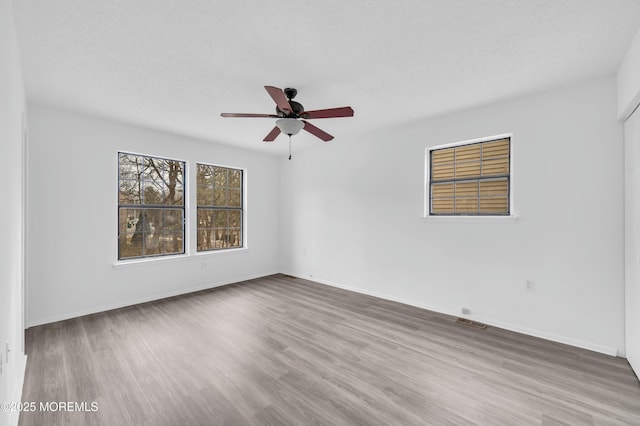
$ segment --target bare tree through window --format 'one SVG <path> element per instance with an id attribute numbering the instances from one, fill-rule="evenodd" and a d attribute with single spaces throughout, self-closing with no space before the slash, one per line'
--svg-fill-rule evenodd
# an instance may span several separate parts
<path id="1" fill-rule="evenodd" d="M 119 259 L 125 259 L 176 254 L 184 254 L 184 219 L 185 213 L 184 195 L 185 191 L 184 178 L 185 163 L 180 161 L 133 154 L 119 153 Z"/>
<path id="2" fill-rule="evenodd" d="M 243 247 L 243 170 L 203 164 L 197 164 L 197 251 L 204 251 Z"/>

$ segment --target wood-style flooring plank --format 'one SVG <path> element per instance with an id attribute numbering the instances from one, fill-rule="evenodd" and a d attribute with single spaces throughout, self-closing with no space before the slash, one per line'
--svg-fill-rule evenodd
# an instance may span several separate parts
<path id="1" fill-rule="evenodd" d="M 483 331 L 457 324 L 454 317 L 282 275 L 276 275 L 217 288 L 32 328 L 25 333 L 28 358 L 22 402 L 49 403 L 66 402 L 97 403 L 98 411 L 39 410 L 21 413 L 20 425 L 428 425 L 640 425 L 640 384 L 625 360 L 491 327 Z"/>

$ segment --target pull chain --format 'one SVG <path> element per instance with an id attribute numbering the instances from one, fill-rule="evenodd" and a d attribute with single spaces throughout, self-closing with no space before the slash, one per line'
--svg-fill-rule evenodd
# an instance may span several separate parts
<path id="1" fill-rule="evenodd" d="M 291 135 L 289 135 L 289 160 L 293 159 L 292 158 L 291 151 Z"/>

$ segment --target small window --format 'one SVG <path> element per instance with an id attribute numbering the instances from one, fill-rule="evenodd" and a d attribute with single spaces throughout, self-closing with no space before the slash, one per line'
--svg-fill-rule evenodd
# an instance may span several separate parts
<path id="1" fill-rule="evenodd" d="M 462 216 L 495 216 L 510 215 L 510 138 L 503 138 L 495 140 L 491 140 L 430 150 L 429 155 L 429 211 L 429 215 Z"/>
<path id="2" fill-rule="evenodd" d="M 185 163 L 180 161 L 126 153 L 119 153 L 119 191 L 118 214 L 119 221 L 118 246 L 118 260 L 181 254 L 185 252 L 184 243 L 185 223 L 184 175 Z"/>
<path id="3" fill-rule="evenodd" d="M 238 248 L 243 247 L 243 170 L 203 164 L 197 164 L 197 251 L 206 251 Z"/>

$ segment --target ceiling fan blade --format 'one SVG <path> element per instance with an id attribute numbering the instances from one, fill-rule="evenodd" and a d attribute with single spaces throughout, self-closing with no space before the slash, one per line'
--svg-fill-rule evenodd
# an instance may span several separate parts
<path id="1" fill-rule="evenodd" d="M 300 115 L 306 119 L 330 118 L 345 117 L 351 117 L 354 115 L 354 111 L 351 107 L 347 106 L 347 107 L 334 108 L 318 110 L 310 111 L 306 111 Z"/>
<path id="2" fill-rule="evenodd" d="M 234 117 L 255 118 L 278 118 L 278 116 L 273 114 L 264 114 L 242 113 L 221 113 L 222 118 L 223 117 Z"/>
<path id="3" fill-rule="evenodd" d="M 293 109 L 289 103 L 282 89 L 272 86 L 264 86 L 267 91 L 277 105 L 279 109 L 287 113 L 291 113 Z"/>
<path id="4" fill-rule="evenodd" d="M 277 136 L 281 133 L 280 129 L 277 126 L 272 129 L 272 131 L 262 140 L 266 142 L 271 142 L 275 140 Z"/>
<path id="5" fill-rule="evenodd" d="M 316 136 L 322 140 L 326 142 L 327 142 L 333 139 L 334 137 L 308 122 L 302 120 L 304 124 L 304 130 Z"/>

